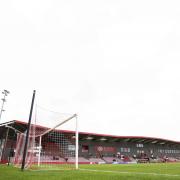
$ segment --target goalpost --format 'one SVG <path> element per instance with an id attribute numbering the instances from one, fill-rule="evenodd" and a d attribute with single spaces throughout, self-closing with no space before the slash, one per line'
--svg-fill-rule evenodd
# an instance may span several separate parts
<path id="1" fill-rule="evenodd" d="M 27 150 L 25 155 L 25 159 L 24 168 L 35 169 L 45 169 L 49 170 L 58 169 L 78 169 L 78 120 L 76 114 L 70 115 L 72 114 L 64 114 L 56 112 L 50 111 L 41 107 L 37 106 L 36 107 L 35 113 L 33 113 L 32 121 L 29 130 L 29 135 L 27 145 Z M 23 133 L 18 133 L 14 159 L 14 166 L 21 167 L 23 160 L 23 154 L 25 146 L 27 131 Z"/>
<path id="2" fill-rule="evenodd" d="M 38 153 L 38 160 L 37 164 L 39 168 L 40 167 L 42 163 L 44 166 L 47 162 L 44 163 L 41 159 L 42 145 L 42 137 L 43 137 L 49 133 L 51 133 L 53 132 L 53 138 L 56 138 L 56 144 L 57 144 L 61 143 L 61 151 L 59 146 L 59 152 L 54 152 L 55 148 L 52 144 L 51 148 L 52 151 L 47 153 L 51 153 L 55 155 L 62 152 L 63 150 L 64 155 L 59 155 L 63 157 L 60 158 L 65 158 L 60 160 L 62 161 L 59 161 L 59 164 L 73 164 L 74 161 L 73 160 L 68 162 L 67 163 L 69 155 L 65 148 L 68 148 L 68 151 L 74 151 L 75 151 L 75 157 L 74 155 L 75 161 L 75 169 L 78 169 L 78 130 L 77 126 L 78 124 L 77 120 L 77 116 L 75 113 L 74 115 L 63 121 L 59 124 L 57 125 L 52 129 L 50 129 L 42 133 L 37 135 L 36 138 L 39 138 L 39 146 L 37 147 Z M 71 138 L 75 138 L 75 143 L 65 142 L 68 141 L 66 138 L 63 137 L 66 135 L 58 134 L 61 132 L 55 132 L 54 130 L 64 124 L 73 119 L 74 117 L 76 120 L 75 137 L 71 135 Z M 55 165 L 57 163 L 58 165 L 58 161 L 55 160 L 59 160 L 59 158 L 57 157 L 53 157 L 55 161 L 54 161 Z M 70 155 L 71 155 L 70 158 L 73 158 L 72 154 L 74 154 L 71 152 Z M 49 160 L 48 164 L 50 165 L 51 162 L 53 163 L 53 161 L 50 162 Z M 68 145 L 68 147 L 64 147 L 67 145 Z M 63 163 L 65 159 L 65 161 L 67 162 Z M 43 158 L 46 160 L 48 159 Z M 58 141 L 57 139 L 58 137 Z M 50 145 L 49 146 L 50 148 Z M 71 148 L 73 149 L 70 149 Z"/>

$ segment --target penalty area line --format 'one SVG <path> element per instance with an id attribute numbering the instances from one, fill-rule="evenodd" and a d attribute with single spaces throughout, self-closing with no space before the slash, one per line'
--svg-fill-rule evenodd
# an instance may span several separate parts
<path id="1" fill-rule="evenodd" d="M 155 173 L 151 173 L 137 172 L 132 172 L 120 171 L 116 171 L 102 170 L 98 170 L 79 168 L 79 170 L 85 171 L 96 172 L 111 173 L 127 174 L 144 175 L 148 175 L 159 176 L 174 177 L 180 177 L 180 175 L 178 174 L 169 174 Z"/>
<path id="2" fill-rule="evenodd" d="M 67 169 L 53 168 L 52 169 L 50 168 L 46 169 L 28 169 L 28 171 L 40 172 L 43 171 L 71 171 L 76 169 Z"/>

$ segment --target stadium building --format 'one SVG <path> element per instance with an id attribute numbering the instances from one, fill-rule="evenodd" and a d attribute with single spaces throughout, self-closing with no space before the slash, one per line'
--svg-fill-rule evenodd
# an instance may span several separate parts
<path id="1" fill-rule="evenodd" d="M 117 136 L 102 134 L 97 134 L 85 132 L 79 132 L 79 152 L 78 150 L 79 163 L 83 164 L 102 163 L 135 163 L 158 162 L 180 162 L 180 142 L 170 140 L 151 137 L 125 136 Z M 10 158 L 11 162 L 13 160 L 16 149 L 18 136 L 19 132 L 25 132 L 27 129 L 27 123 L 15 120 L 9 122 L 0 124 L 0 159 L 1 163 L 7 163 Z M 55 136 L 49 132 L 42 140 L 42 149 L 41 153 L 45 158 L 45 156 L 55 163 L 63 163 L 68 162 L 70 163 L 75 160 L 70 156 L 67 157 L 63 150 L 57 145 Z M 58 130 L 58 134 L 64 137 L 66 145 L 67 151 L 73 151 L 74 145 L 74 133 L 70 131 L 64 130 Z M 48 149 L 47 144 L 53 145 L 53 149 Z M 45 127 L 39 126 L 39 130 Z M 51 139 L 48 142 L 47 139 Z M 48 161 L 47 159 L 44 161 Z"/>

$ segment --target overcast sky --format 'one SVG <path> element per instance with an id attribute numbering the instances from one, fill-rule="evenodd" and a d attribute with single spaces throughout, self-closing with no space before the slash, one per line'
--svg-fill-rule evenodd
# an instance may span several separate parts
<path id="1" fill-rule="evenodd" d="M 78 113 L 80 131 L 84 131 L 117 135 L 128 135 L 157 137 L 180 141 L 180 18 L 180 1 L 154 0 L 149 1 L 139 0 L 93 0 L 89 1 L 83 0 L 33 0 L 29 1 L 23 0 L 10 0 L 6 1 L 0 0 L 0 90 L 7 89 L 11 92 L 5 105 L 6 110 L 2 117 L 1 122 L 16 119 L 26 121 L 28 117 L 33 89 L 37 89 L 37 103 L 42 106 L 58 112 Z"/>

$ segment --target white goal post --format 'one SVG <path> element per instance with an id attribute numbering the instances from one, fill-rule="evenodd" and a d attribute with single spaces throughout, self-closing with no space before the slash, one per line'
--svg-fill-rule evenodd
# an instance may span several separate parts
<path id="1" fill-rule="evenodd" d="M 25 162 L 25 168 L 38 169 L 78 169 L 78 143 L 79 145 L 78 136 L 78 121 L 77 114 L 70 115 L 68 114 L 63 114 L 46 110 L 40 108 L 40 116 L 38 116 L 38 111 L 37 109 L 30 127 L 30 131 L 28 141 L 28 145 Z M 15 151 L 14 164 L 16 166 L 21 166 L 24 146 L 26 137 L 26 132 L 22 133 L 19 133 L 17 137 L 17 142 Z M 43 117 L 41 116 L 43 113 Z"/>

